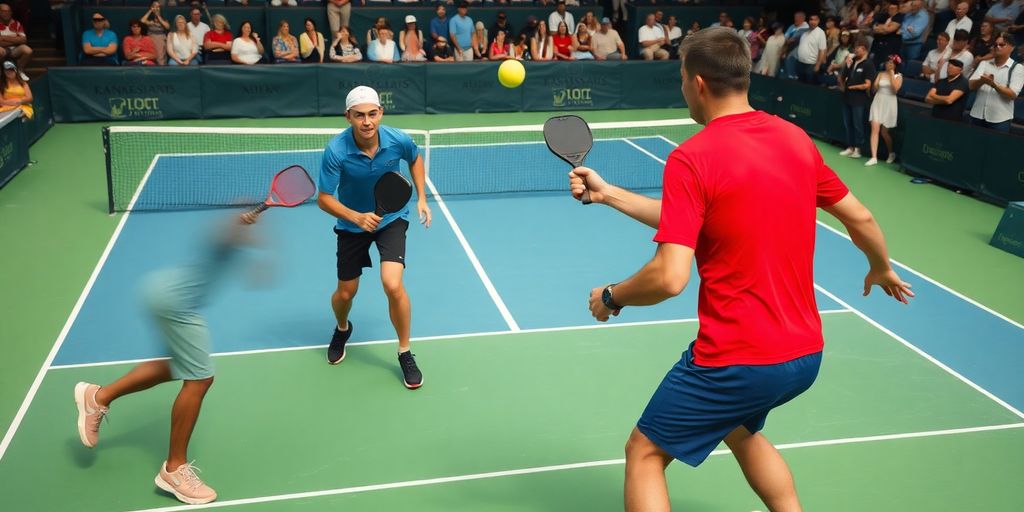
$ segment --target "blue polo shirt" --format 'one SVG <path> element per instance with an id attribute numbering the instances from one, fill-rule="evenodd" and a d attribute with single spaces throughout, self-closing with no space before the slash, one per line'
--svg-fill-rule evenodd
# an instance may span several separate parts
<path id="1" fill-rule="evenodd" d="M 360 150 L 355 142 L 351 126 L 330 140 L 324 151 L 318 183 L 320 192 L 333 192 L 336 198 L 348 208 L 358 212 L 369 212 L 375 210 L 374 188 L 379 178 L 387 172 L 396 171 L 401 172 L 400 161 L 404 160 L 411 165 L 419 155 L 418 148 L 412 138 L 400 130 L 382 125 L 378 128 L 379 148 L 372 159 Z M 398 218 L 407 219 L 409 211 L 408 206 L 401 211 L 385 215 L 379 225 L 378 230 Z M 359 226 L 339 218 L 336 229 L 358 233 L 364 231 Z"/>
<path id="2" fill-rule="evenodd" d="M 104 48 L 108 46 L 112 43 L 118 43 L 117 35 L 112 30 L 104 30 L 102 35 L 97 35 L 95 30 L 88 30 L 82 33 L 82 46 L 87 43 L 96 48 Z M 108 56 L 107 59 L 116 62 L 115 57 L 113 56 Z"/>
<path id="3" fill-rule="evenodd" d="M 457 41 L 460 49 L 464 50 L 471 50 L 471 38 L 474 31 L 474 23 L 471 17 L 467 16 L 461 16 L 457 15 L 449 19 L 449 30 L 451 38 Z"/>

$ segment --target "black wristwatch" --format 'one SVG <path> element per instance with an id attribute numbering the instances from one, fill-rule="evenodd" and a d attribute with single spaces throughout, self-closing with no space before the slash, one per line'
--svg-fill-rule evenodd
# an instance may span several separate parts
<path id="1" fill-rule="evenodd" d="M 621 310 L 622 306 L 619 305 L 614 302 L 612 294 L 612 285 L 607 285 L 604 289 L 602 293 L 602 301 L 605 306 L 610 310 L 614 311 Z"/>

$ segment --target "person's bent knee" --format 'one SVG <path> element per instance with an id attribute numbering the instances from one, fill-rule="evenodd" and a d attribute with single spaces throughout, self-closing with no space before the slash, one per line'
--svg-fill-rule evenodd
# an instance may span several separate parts
<path id="1" fill-rule="evenodd" d="M 346 302 L 352 301 L 358 292 L 358 282 L 354 280 L 350 281 L 340 281 L 338 287 L 334 293 L 334 299 Z"/>
<path id="2" fill-rule="evenodd" d="M 627 459 L 642 459 L 654 457 L 665 460 L 664 452 L 659 447 L 637 428 L 634 428 L 626 442 L 624 451 Z"/>
<path id="3" fill-rule="evenodd" d="M 382 286 L 385 293 L 389 298 L 400 298 L 404 293 L 404 287 L 401 278 L 387 278 L 382 280 Z"/>
<path id="4" fill-rule="evenodd" d="M 189 380 L 185 380 L 185 385 L 198 389 L 205 393 L 212 385 L 214 381 L 215 377 L 211 375 L 211 376 L 204 378 Z"/>

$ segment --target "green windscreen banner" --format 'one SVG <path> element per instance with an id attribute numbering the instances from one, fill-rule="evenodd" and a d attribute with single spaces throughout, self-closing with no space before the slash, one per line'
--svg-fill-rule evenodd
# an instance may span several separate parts
<path id="1" fill-rule="evenodd" d="M 345 113 L 345 99 L 351 89 L 362 85 L 374 88 L 378 92 L 384 112 L 400 114 L 423 113 L 426 94 L 425 85 L 425 64 L 397 64 L 393 65 L 364 63 L 358 64 L 325 64 L 320 66 L 315 94 L 319 95 L 319 115 L 340 115 Z"/>
<path id="2" fill-rule="evenodd" d="M 680 61 L 628 61 L 620 64 L 617 68 L 622 77 L 621 87 L 622 87 L 620 108 L 632 109 L 637 108 L 680 108 L 686 106 L 682 95 L 681 86 Z"/>
<path id="3" fill-rule="evenodd" d="M 755 73 L 751 75 L 751 85 L 748 94 L 748 98 L 752 107 L 767 113 L 776 114 L 779 83 L 777 79 Z"/>
<path id="4" fill-rule="evenodd" d="M 992 131 L 986 131 L 988 142 L 984 153 L 985 157 L 982 178 L 981 192 L 985 195 L 1001 202 L 1024 201 L 1024 160 L 1022 150 L 1024 143 L 1024 137 Z"/>
<path id="5" fill-rule="evenodd" d="M 26 166 L 29 160 L 27 134 L 25 124 L 22 120 L 20 113 L 13 111 L 0 114 L 0 187 L 6 184 L 22 169 Z"/>
<path id="6" fill-rule="evenodd" d="M 426 65 L 426 113 L 499 112 L 519 111 L 522 107 L 523 95 L 523 87 L 507 88 L 498 83 L 497 75 L 499 64 L 491 61 L 478 63 L 443 63 Z"/>
<path id="7" fill-rule="evenodd" d="M 276 66 L 201 66 L 202 106 L 203 117 L 211 118 L 226 117 L 247 117 L 254 118 L 300 116 L 312 116 L 318 114 L 317 95 L 317 65 L 292 64 Z"/>
<path id="8" fill-rule="evenodd" d="M 54 123 L 50 92 L 50 79 L 49 72 L 33 80 L 30 86 L 33 93 L 33 100 L 32 105 L 34 112 L 33 119 L 25 121 L 27 134 L 28 142 L 31 145 L 45 134 Z"/>
<path id="9" fill-rule="evenodd" d="M 928 113 L 916 113 L 901 120 L 906 126 L 901 158 L 904 166 L 913 173 L 923 175 L 963 189 L 979 190 L 981 186 L 982 169 L 984 165 L 985 153 L 991 134 L 987 131 L 975 129 L 963 123 L 936 119 Z"/>
<path id="10" fill-rule="evenodd" d="M 202 104 L 199 83 L 200 68 L 136 67 L 106 68 L 51 68 L 49 73 L 54 120 L 58 122 L 93 121 L 100 120 L 131 121 L 194 118 L 202 116 Z"/>
<path id="11" fill-rule="evenodd" d="M 617 62 L 575 62 L 542 62 L 526 63 L 526 79 L 523 84 L 523 111 L 578 110 L 619 109 L 622 87 L 621 73 Z"/>

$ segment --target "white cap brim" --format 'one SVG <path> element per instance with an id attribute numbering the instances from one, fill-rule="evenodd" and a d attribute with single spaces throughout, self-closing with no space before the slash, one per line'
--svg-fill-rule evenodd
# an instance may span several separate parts
<path id="1" fill-rule="evenodd" d="M 370 104 L 380 107 L 380 102 L 378 93 L 372 88 L 365 86 L 358 86 L 350 91 L 346 98 L 346 110 L 349 110 L 355 106 L 363 104 Z"/>

